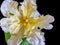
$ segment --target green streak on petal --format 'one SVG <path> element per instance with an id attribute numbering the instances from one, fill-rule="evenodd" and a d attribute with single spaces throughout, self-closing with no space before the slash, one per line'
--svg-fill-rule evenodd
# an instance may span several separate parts
<path id="1" fill-rule="evenodd" d="M 15 15 L 13 13 L 9 12 L 10 15 Z"/>
<path id="2" fill-rule="evenodd" d="M 19 45 L 33 45 L 27 41 L 26 38 L 23 38 L 21 44 Z"/>
<path id="3" fill-rule="evenodd" d="M 8 40 L 8 38 L 9 40 L 11 36 L 10 33 L 5 33 L 5 39 L 7 44 Z"/>

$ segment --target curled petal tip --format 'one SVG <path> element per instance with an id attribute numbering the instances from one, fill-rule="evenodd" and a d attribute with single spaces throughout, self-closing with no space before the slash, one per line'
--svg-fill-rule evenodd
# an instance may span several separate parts
<path id="1" fill-rule="evenodd" d="M 53 21 L 55 20 L 53 16 L 49 15 L 44 16 L 46 17 L 49 23 L 55 22 Z"/>
<path id="2" fill-rule="evenodd" d="M 46 27 L 43 27 L 48 30 L 49 30 L 53 28 L 53 26 L 54 25 L 50 24 Z"/>

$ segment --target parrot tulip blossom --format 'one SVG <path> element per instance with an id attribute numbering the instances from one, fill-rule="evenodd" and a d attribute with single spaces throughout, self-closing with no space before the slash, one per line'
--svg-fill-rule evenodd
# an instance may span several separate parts
<path id="1" fill-rule="evenodd" d="M 36 0 L 23 0 L 25 1 L 21 2 L 21 6 L 18 6 L 18 2 L 17 1 L 9 0 L 4 0 L 1 5 L 1 11 L 3 15 L 4 16 L 7 18 L 2 18 L 0 21 L 0 25 L 2 29 L 5 33 L 8 33 L 9 32 L 11 36 L 9 40 L 8 41 L 8 45 L 19 45 L 21 43 L 22 39 L 22 38 L 27 37 L 28 42 L 29 42 L 33 45 L 45 45 L 45 43 L 44 40 L 45 42 L 44 36 L 44 32 L 40 31 L 43 29 L 45 29 L 49 30 L 53 28 L 53 25 L 50 23 L 54 22 L 54 17 L 48 14 L 49 15 L 45 15 L 45 16 L 40 14 L 37 10 Z M 38 29 L 39 26 L 40 29 Z"/>

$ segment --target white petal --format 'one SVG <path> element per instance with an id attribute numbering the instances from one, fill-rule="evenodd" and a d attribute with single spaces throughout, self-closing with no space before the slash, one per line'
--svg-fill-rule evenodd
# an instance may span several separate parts
<path id="1" fill-rule="evenodd" d="M 39 39 L 41 35 L 40 32 L 35 32 L 35 34 Z"/>
<path id="2" fill-rule="evenodd" d="M 43 29 L 48 29 L 49 30 L 53 28 L 54 27 L 50 24 L 48 24 L 54 22 L 54 17 L 50 15 L 45 15 L 47 16 L 42 16 L 40 17 L 42 21 L 40 22 L 39 26 L 41 29 L 45 28 Z"/>
<path id="3" fill-rule="evenodd" d="M 41 41 L 41 45 L 45 45 L 45 41 L 44 43 L 45 39 L 43 34 L 42 33 L 40 37 Z"/>
<path id="4" fill-rule="evenodd" d="M 45 41 L 44 43 L 42 40 L 41 45 L 45 45 Z"/>
<path id="5" fill-rule="evenodd" d="M 53 25 L 51 24 L 47 25 L 49 26 L 43 27 L 48 30 L 49 30 L 53 28 Z"/>
<path id="6" fill-rule="evenodd" d="M 48 23 L 49 22 L 42 22 L 39 26 L 42 30 L 43 28 L 49 30 L 53 28 L 53 25 Z"/>
<path id="7" fill-rule="evenodd" d="M 19 23 L 15 23 L 15 24 L 10 25 L 9 29 L 11 29 L 10 32 L 11 34 L 15 34 L 18 33 L 19 29 L 20 31 L 20 25 L 17 24 Z"/>
<path id="8" fill-rule="evenodd" d="M 36 32 L 34 37 L 31 37 L 27 39 L 31 44 L 32 42 L 32 45 L 45 45 L 45 41 L 44 43 L 45 39 L 43 34 L 40 34 L 40 32 Z"/>
<path id="9" fill-rule="evenodd" d="M 10 15 L 9 13 L 13 13 L 15 16 L 19 17 L 20 14 L 19 14 L 18 9 L 17 9 L 18 3 L 16 1 L 11 1 L 10 2 L 6 0 L 2 2 L 2 4 L 1 4 L 1 11 L 4 17 L 5 16 L 5 17 L 9 17 Z M 16 7 L 16 9 L 14 9 Z M 14 6 L 16 6 L 14 7 Z M 14 5 L 15 4 L 15 5 Z"/>
<path id="10" fill-rule="evenodd" d="M 20 42 L 18 40 L 19 44 L 18 42 L 17 45 L 20 45 L 22 41 L 21 39 Z"/>
<path id="11" fill-rule="evenodd" d="M 7 24 L 7 21 L 10 19 L 6 18 L 2 18 L 4 19 L 1 19 L 0 23 L 2 23 L 0 25 L 3 31 L 5 32 L 9 32 L 10 31 L 6 28 Z"/>
<path id="12" fill-rule="evenodd" d="M 19 21 L 17 18 L 12 17 L 10 18 L 5 18 L 1 19 L 0 24 L 1 27 L 4 32 L 10 32 L 12 34 L 16 33 L 20 30 L 20 26 Z"/>
<path id="13" fill-rule="evenodd" d="M 37 10 L 36 0 L 30 0 L 33 8 L 36 10 Z"/>
<path id="14" fill-rule="evenodd" d="M 8 10 L 7 6 L 8 2 L 7 4 L 6 1 L 3 1 L 2 5 L 1 3 L 1 11 L 4 17 L 5 15 L 6 17 L 6 11 Z"/>
<path id="15" fill-rule="evenodd" d="M 21 3 L 22 7 L 21 5 L 21 10 L 22 10 L 24 17 L 27 13 L 27 3 L 26 2 L 28 1 Z M 25 6 L 24 7 L 24 5 L 25 5 Z"/>
<path id="16" fill-rule="evenodd" d="M 14 37 L 10 37 L 10 39 L 8 41 L 8 45 L 17 45 L 17 39 Z"/>
<path id="17" fill-rule="evenodd" d="M 47 22 L 51 23 L 54 22 L 54 17 L 50 15 L 46 15 L 45 17 Z"/>
<path id="18" fill-rule="evenodd" d="M 36 0 L 30 0 L 31 4 L 34 6 L 36 6 Z M 28 0 L 24 0 L 25 4 L 28 5 L 27 2 L 28 4 Z"/>
<path id="19" fill-rule="evenodd" d="M 39 32 L 35 32 L 36 36 L 43 41 L 45 41 L 44 34 L 44 33 Z"/>
<path id="20" fill-rule="evenodd" d="M 31 9 L 33 8 L 34 12 L 37 8 L 36 4 L 36 0 L 30 0 L 30 3 L 29 0 L 24 0 L 21 4 L 21 6 L 22 4 L 21 9 L 25 17 L 27 13 L 30 13 L 26 11 L 31 7 L 28 7 L 28 3 L 32 4 L 29 6 L 33 7 Z M 32 10 L 32 12 L 33 12 L 33 11 Z"/>
<path id="21" fill-rule="evenodd" d="M 4 0 L 10 2 L 14 0 Z"/>
<path id="22" fill-rule="evenodd" d="M 35 19 L 40 18 L 38 17 L 42 15 L 37 11 L 33 11 L 35 12 L 32 12 L 31 16 L 29 16 Z"/>
<path id="23" fill-rule="evenodd" d="M 30 0 L 31 2 L 31 4 L 36 5 L 36 0 Z"/>
<path id="24" fill-rule="evenodd" d="M 33 45 L 39 45 L 40 43 L 39 39 L 36 37 L 32 38 L 28 39 L 30 38 L 26 39 Z"/>

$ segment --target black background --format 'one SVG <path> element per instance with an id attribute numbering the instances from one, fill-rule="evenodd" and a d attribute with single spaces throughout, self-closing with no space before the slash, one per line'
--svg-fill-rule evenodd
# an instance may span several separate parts
<path id="1" fill-rule="evenodd" d="M 46 15 L 46 14 L 49 14 L 55 17 L 55 22 L 54 23 L 52 23 L 54 26 L 52 30 L 44 30 L 44 29 L 42 31 L 45 32 L 45 38 L 46 40 L 45 43 L 46 43 L 46 45 L 60 45 L 58 44 L 59 43 L 58 40 L 59 40 L 59 33 L 60 33 L 59 29 L 58 28 L 57 25 L 60 25 L 57 23 L 59 21 L 57 20 L 58 18 L 57 18 L 59 15 L 56 14 L 56 10 L 58 9 L 56 8 L 56 1 L 54 0 L 52 1 L 52 0 L 37 0 L 37 6 L 39 7 L 37 9 L 41 14 L 45 14 Z M 4 33 L 0 27 L 0 45 L 6 45 L 6 43 L 5 43 Z M 4 17 L 2 15 L 0 11 L 0 19 Z M 22 2 L 23 0 L 15 0 L 19 2 Z M 2 1 L 0 0 L 0 6 L 3 0 Z M 58 42 L 58 43 L 57 42 Z"/>

